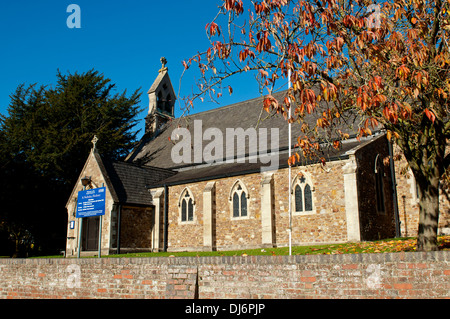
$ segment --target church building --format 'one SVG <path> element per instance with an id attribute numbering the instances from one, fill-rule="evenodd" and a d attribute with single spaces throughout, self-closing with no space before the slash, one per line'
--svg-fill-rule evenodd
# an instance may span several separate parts
<path id="1" fill-rule="evenodd" d="M 102 255 L 144 251 L 191 251 L 228 250 L 287 246 L 290 241 L 295 245 L 353 242 L 417 235 L 418 210 L 414 179 L 400 176 L 397 164 L 385 160 L 394 151 L 381 128 L 369 137 L 356 140 L 356 131 L 335 150 L 332 136 L 322 144 L 326 165 L 314 159 L 302 157 L 297 165 L 289 168 L 287 161 L 289 154 L 288 123 L 281 115 L 262 112 L 262 97 L 179 118 L 173 117 L 176 96 L 165 64 L 148 91 L 149 105 L 144 137 L 123 162 L 112 162 L 101 156 L 94 145 L 66 206 L 68 215 L 66 256 L 96 254 L 100 246 Z M 75 218 L 79 190 L 102 187 L 106 188 L 105 213 L 102 217 Z M 442 196 L 440 230 L 443 234 L 450 230 L 449 201 Z M 301 125 L 293 124 L 291 145 L 296 145 Z M 317 121 L 312 116 L 305 121 Z"/>

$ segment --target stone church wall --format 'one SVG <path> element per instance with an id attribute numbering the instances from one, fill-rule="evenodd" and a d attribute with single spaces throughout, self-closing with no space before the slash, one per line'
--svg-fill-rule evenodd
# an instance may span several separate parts
<path id="1" fill-rule="evenodd" d="M 152 235 L 151 231 L 154 223 L 153 218 L 153 209 L 149 207 L 141 207 L 125 206 L 121 208 L 120 242 L 120 248 L 121 252 L 136 251 L 142 250 L 149 251 L 152 246 Z M 117 245 L 113 245 L 115 248 Z"/>
<path id="2" fill-rule="evenodd" d="M 292 168 L 292 179 L 301 174 L 310 178 L 312 185 L 313 210 L 312 213 L 296 213 L 292 203 L 292 244 L 313 243 L 342 242 L 347 240 L 347 235 L 345 209 L 345 198 L 342 168 L 347 161 L 337 161 L 335 162 L 328 162 L 324 168 L 320 165 L 315 165 Z M 289 214 L 287 192 L 288 194 L 287 169 L 279 171 L 274 177 L 275 183 L 275 202 L 276 208 L 277 242 L 286 244 L 288 242 Z"/>
<path id="3" fill-rule="evenodd" d="M 68 255 L 77 255 L 78 236 L 81 219 L 75 217 L 75 214 L 77 202 L 77 197 L 78 191 L 82 191 L 83 187 L 80 181 L 79 181 L 74 190 L 69 200 L 67 207 L 68 219 L 66 253 Z M 111 194 L 107 190 L 105 201 L 106 201 L 105 214 L 102 219 L 102 254 L 108 252 L 111 240 L 111 216 L 114 204 Z M 94 155 L 91 153 L 82 172 L 82 176 L 90 176 L 91 178 L 93 188 L 102 187 L 102 185 L 106 183 L 97 162 L 96 161 Z M 71 221 L 75 221 L 75 227 L 71 230 L 70 225 Z"/>
<path id="4" fill-rule="evenodd" d="M 251 174 L 238 177 L 247 188 L 249 192 L 248 211 L 248 216 L 235 219 L 232 216 L 231 204 L 229 200 L 231 188 L 238 178 L 225 178 L 216 180 L 216 189 L 215 204 L 216 208 L 215 217 L 215 247 L 221 247 L 234 248 L 255 247 L 261 244 L 260 185 L 261 179 L 260 174 Z M 180 250 L 188 248 L 197 249 L 203 247 L 203 190 L 205 189 L 207 182 L 201 182 L 197 183 L 185 184 L 170 187 L 169 196 L 169 238 L 168 242 L 169 250 Z M 181 222 L 181 213 L 178 205 L 181 194 L 186 187 L 190 189 L 195 200 L 194 217 L 194 222 Z"/>
<path id="5" fill-rule="evenodd" d="M 384 138 L 379 138 L 373 142 L 355 151 L 351 158 L 327 162 L 325 166 L 318 164 L 293 167 L 291 171 L 292 181 L 292 193 L 288 192 L 288 169 L 285 168 L 270 172 L 249 174 L 178 185 L 168 187 L 168 230 L 165 232 L 164 205 L 164 187 L 153 191 L 154 208 L 125 205 L 121 207 L 113 204 L 111 194 L 107 193 L 107 206 L 102 225 L 102 254 L 115 253 L 117 246 L 117 217 L 120 209 L 121 220 L 120 239 L 121 252 L 145 250 L 163 250 L 166 239 L 168 251 L 199 250 L 227 250 L 279 246 L 287 246 L 289 242 L 289 195 L 292 200 L 292 245 L 304 244 L 337 243 L 355 239 L 350 236 L 348 221 L 350 216 L 356 217 L 351 221 L 356 227 L 356 241 L 395 237 L 395 226 L 393 220 L 392 190 L 389 166 L 384 167 L 384 185 L 385 213 L 381 214 L 375 210 L 376 200 L 374 185 L 374 164 L 376 154 L 382 154 L 383 159 L 388 153 L 387 144 Z M 67 255 L 76 255 L 79 222 L 73 215 L 76 205 L 76 193 L 83 188 L 80 183 L 68 203 L 69 222 L 75 220 L 75 229 L 68 228 Z M 312 209 L 307 211 L 295 212 L 294 184 L 301 179 L 311 187 Z M 245 191 L 248 205 L 247 216 L 233 218 L 232 190 L 238 181 Z M 90 156 L 82 173 L 91 177 L 95 187 L 99 187 L 105 182 L 94 156 Z M 180 198 L 187 190 L 194 201 L 193 220 L 182 221 Z M 346 166 L 357 162 L 354 176 L 357 178 L 357 187 L 349 189 L 345 182 Z M 352 202 L 358 202 L 356 213 L 349 215 L 348 199 Z M 210 191 L 212 183 L 214 191 Z"/>
<path id="6" fill-rule="evenodd" d="M 389 155 L 388 141 L 382 135 L 369 144 L 355 150 L 352 158 L 327 162 L 325 166 L 318 164 L 292 167 L 292 183 L 298 178 L 303 178 L 311 186 L 313 206 L 311 211 L 296 213 L 294 205 L 295 200 L 292 194 L 292 241 L 293 245 L 316 243 L 337 243 L 350 241 L 347 223 L 349 216 L 354 216 L 353 223 L 357 226 L 356 240 L 370 240 L 395 237 L 395 224 L 391 175 L 389 164 L 381 164 L 383 187 L 384 212 L 378 212 L 377 207 L 374 166 L 377 154 L 381 163 Z M 289 211 L 288 168 L 283 168 L 273 172 L 259 173 L 216 179 L 214 197 L 212 246 L 218 250 L 262 247 L 267 246 L 287 246 L 289 242 Z M 204 205 L 204 193 L 209 181 L 177 185 L 169 187 L 169 212 L 168 251 L 187 250 L 202 250 L 206 241 L 203 228 L 211 226 L 205 224 Z M 244 217 L 234 218 L 232 214 L 231 189 L 239 180 L 248 192 L 248 215 Z M 195 201 L 193 221 L 181 222 L 181 214 L 180 197 L 187 188 Z M 348 188 L 344 181 L 344 174 L 348 173 L 344 167 L 356 162 L 355 176 L 357 180 L 355 188 Z M 349 208 L 345 202 L 349 200 L 357 203 L 354 215 L 347 215 Z M 270 179 L 270 191 L 264 191 L 263 186 Z"/>
<path id="7" fill-rule="evenodd" d="M 263 200 L 262 191 L 263 174 L 258 173 L 234 177 L 217 179 L 215 185 L 215 210 L 214 223 L 215 227 L 214 246 L 218 249 L 233 249 L 257 247 L 261 247 L 262 230 L 261 201 Z M 342 171 L 345 161 L 327 162 L 327 172 L 319 165 L 304 166 L 292 169 L 292 181 L 299 174 L 304 174 L 312 183 L 313 211 L 309 213 L 297 213 L 293 211 L 292 218 L 292 241 L 297 244 L 306 243 L 318 243 L 341 242 L 347 241 L 344 186 Z M 203 192 L 208 182 L 199 182 L 169 187 L 169 213 L 168 246 L 169 250 L 197 250 L 203 246 Z M 288 242 L 289 215 L 288 192 L 288 169 L 280 169 L 273 173 L 273 184 L 271 201 L 273 206 L 273 244 L 277 246 L 286 246 Z M 247 217 L 233 218 L 230 197 L 230 193 L 233 186 L 239 179 L 249 192 Z M 195 198 L 194 221 L 181 222 L 181 212 L 179 204 L 181 194 L 187 187 Z"/>

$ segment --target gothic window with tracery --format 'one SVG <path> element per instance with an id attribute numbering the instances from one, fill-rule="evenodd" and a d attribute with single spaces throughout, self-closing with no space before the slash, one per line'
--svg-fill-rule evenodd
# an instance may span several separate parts
<path id="1" fill-rule="evenodd" d="M 302 176 L 298 176 L 294 179 L 293 186 L 293 202 L 294 204 L 293 211 L 299 213 L 307 213 L 313 212 L 313 202 L 311 182 L 305 175 L 300 175 Z"/>
<path id="2" fill-rule="evenodd" d="M 232 203 L 232 214 L 233 218 L 246 217 L 248 216 L 248 200 L 249 196 L 248 191 L 245 186 L 241 181 L 237 181 L 232 188 L 231 193 L 230 199 Z"/>
<path id="3" fill-rule="evenodd" d="M 187 222 L 194 221 L 194 210 L 195 202 L 193 197 L 190 191 L 186 188 L 181 194 L 179 204 L 181 216 L 181 222 Z"/>

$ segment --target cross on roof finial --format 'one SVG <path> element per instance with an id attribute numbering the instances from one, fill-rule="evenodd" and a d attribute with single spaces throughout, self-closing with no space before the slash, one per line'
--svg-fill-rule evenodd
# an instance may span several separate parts
<path id="1" fill-rule="evenodd" d="M 98 139 L 96 135 L 94 135 L 94 137 L 91 142 L 92 142 L 93 146 L 93 150 L 96 150 L 96 145 L 98 141 Z"/>
<path id="2" fill-rule="evenodd" d="M 168 68 L 166 67 L 167 61 L 168 60 L 164 57 L 160 57 L 162 58 L 160 60 L 162 64 L 162 68 L 159 71 L 161 72 L 167 70 Z"/>

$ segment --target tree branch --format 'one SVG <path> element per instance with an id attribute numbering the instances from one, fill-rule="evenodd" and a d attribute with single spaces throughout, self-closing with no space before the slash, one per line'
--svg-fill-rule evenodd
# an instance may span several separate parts
<path id="1" fill-rule="evenodd" d="M 434 58 L 436 51 L 437 35 L 439 31 L 440 20 L 439 17 L 441 10 L 442 3 L 441 0 L 437 0 L 435 6 L 434 11 L 435 9 L 434 16 L 434 20 L 431 32 L 430 42 L 428 43 L 430 51 L 430 52 L 434 53 L 432 55 Z"/>
<path id="2" fill-rule="evenodd" d="M 448 154 L 444 157 L 443 163 L 444 169 L 444 171 L 445 171 L 450 168 L 450 153 Z"/>

